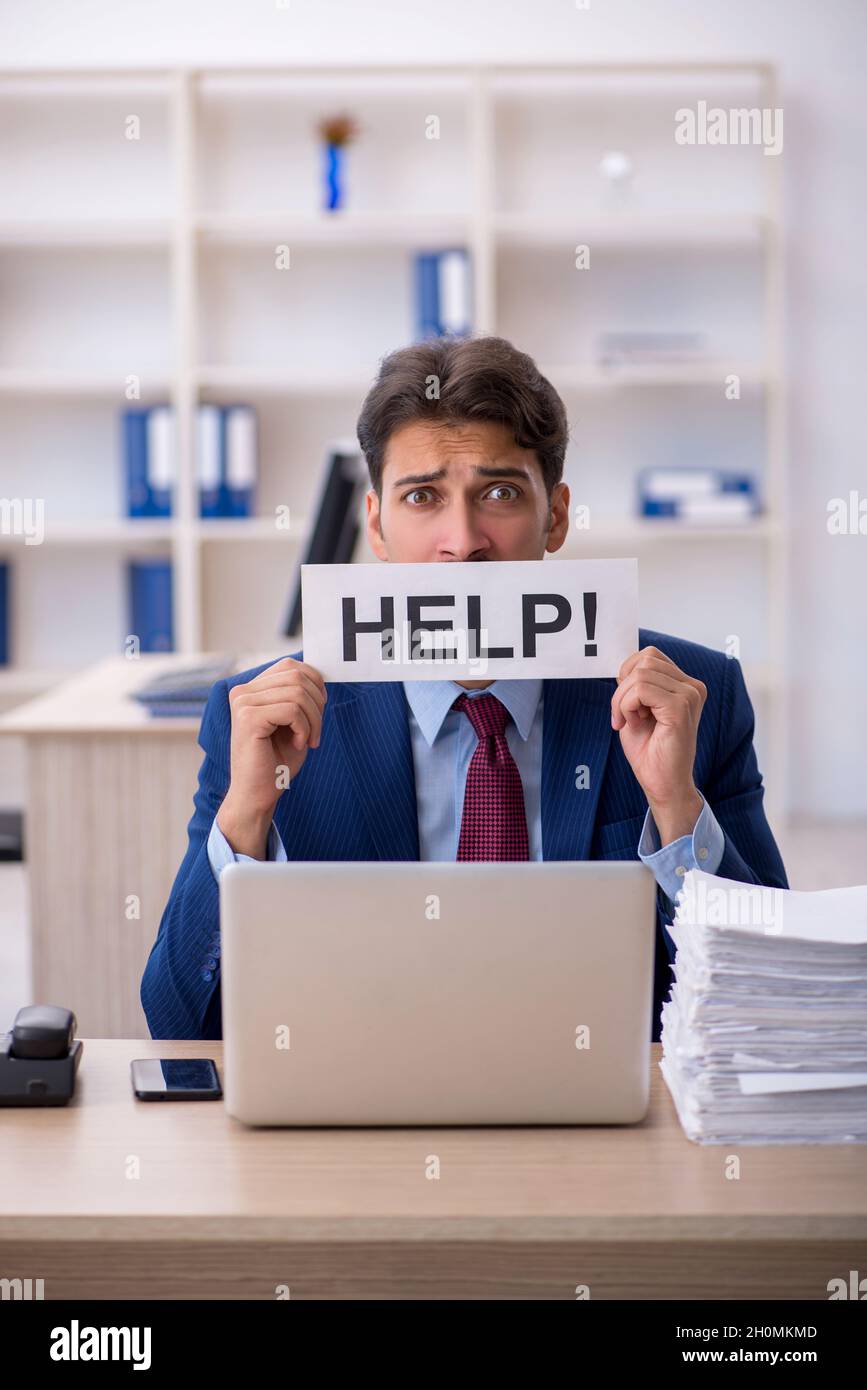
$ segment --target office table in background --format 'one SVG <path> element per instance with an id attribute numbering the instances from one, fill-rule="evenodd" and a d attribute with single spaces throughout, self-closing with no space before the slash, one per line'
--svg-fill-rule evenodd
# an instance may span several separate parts
<path id="1" fill-rule="evenodd" d="M 213 654 L 110 657 L 0 717 L 0 735 L 25 739 L 27 792 L 25 844 L 31 923 L 33 1000 L 65 1004 L 76 1012 L 80 1034 L 108 1038 L 149 1037 L 139 998 L 140 981 L 174 879 L 187 847 L 187 831 L 203 753 L 197 742 L 199 717 L 152 718 L 129 694 L 163 672 L 193 667 L 213 658 Z M 298 649 L 289 638 L 285 650 L 240 657 L 234 666 L 239 671 Z"/>
<path id="2" fill-rule="evenodd" d="M 283 1285 L 291 1298 L 575 1298 L 577 1286 L 589 1285 L 591 1299 L 827 1299 L 828 1280 L 867 1270 L 867 1146 L 698 1146 L 685 1139 L 657 1066 L 660 1048 L 652 1046 L 652 1107 L 642 1125 L 617 1128 L 248 1129 L 227 1116 L 222 1102 L 137 1102 L 132 1095 L 128 1065 L 135 1056 L 214 1057 L 222 1075 L 222 1043 L 85 1040 L 76 1096 L 68 1108 L 3 1110 L 0 1152 L 0 1276 L 44 1279 L 45 1298 L 274 1299 Z M 727 1177 L 733 1154 L 740 1160 L 740 1178 Z M 440 1176 L 427 1177 L 436 1157 Z"/>

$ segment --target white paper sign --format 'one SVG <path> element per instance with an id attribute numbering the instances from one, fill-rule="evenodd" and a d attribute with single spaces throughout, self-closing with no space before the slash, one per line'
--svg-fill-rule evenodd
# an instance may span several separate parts
<path id="1" fill-rule="evenodd" d="M 615 676 L 625 658 L 638 648 L 637 560 L 633 559 L 596 560 L 456 562 L 302 565 L 303 658 L 328 681 L 368 681 L 523 678 L 590 678 Z"/>

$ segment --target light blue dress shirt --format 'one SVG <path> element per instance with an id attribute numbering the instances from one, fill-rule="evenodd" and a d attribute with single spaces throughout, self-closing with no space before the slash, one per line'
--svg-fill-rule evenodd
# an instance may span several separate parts
<path id="1" fill-rule="evenodd" d="M 541 815 L 541 778 L 544 694 L 542 679 L 516 680 L 500 679 L 486 689 L 465 691 L 453 680 L 403 682 L 408 708 L 417 802 L 420 860 L 456 860 L 467 772 L 478 738 L 464 712 L 450 708 L 459 695 L 494 694 L 512 715 L 504 733 L 522 780 L 530 860 L 542 860 Z M 710 807 L 704 802 L 692 832 L 661 848 L 657 828 L 648 808 L 637 848 L 638 857 L 649 866 L 666 895 L 673 901 L 689 868 L 700 868 L 714 874 L 723 857 L 725 837 Z M 233 852 L 214 819 L 209 836 L 207 853 L 215 878 L 229 862 L 251 861 L 251 857 Z M 272 821 L 268 834 L 267 859 L 277 863 L 288 860 L 280 837 Z"/>

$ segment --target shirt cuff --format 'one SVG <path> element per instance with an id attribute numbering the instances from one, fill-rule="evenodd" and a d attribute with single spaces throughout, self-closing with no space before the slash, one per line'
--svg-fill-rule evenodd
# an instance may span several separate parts
<path id="1" fill-rule="evenodd" d="M 673 903 L 682 885 L 684 876 L 688 870 L 698 868 L 714 874 L 722 861 L 725 847 L 724 834 L 706 800 L 702 796 L 702 807 L 691 835 L 685 835 L 660 848 L 659 833 L 648 807 L 638 847 L 638 857 L 652 869 L 659 885 Z"/>
<path id="2" fill-rule="evenodd" d="M 215 879 L 219 880 L 220 873 L 228 864 L 236 862 L 263 862 L 246 855 L 234 852 L 220 829 L 215 816 L 207 842 L 207 854 Z M 269 829 L 266 850 L 266 861 L 271 862 L 287 862 L 287 856 L 280 836 L 272 819 Z"/>

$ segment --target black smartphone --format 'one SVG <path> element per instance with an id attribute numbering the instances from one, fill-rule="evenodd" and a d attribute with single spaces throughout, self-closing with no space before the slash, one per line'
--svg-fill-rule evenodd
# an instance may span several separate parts
<path id="1" fill-rule="evenodd" d="M 132 1085 L 137 1098 L 148 1101 L 161 1100 L 208 1100 L 222 1098 L 222 1092 L 216 1067 L 212 1059 L 136 1059 L 131 1062 Z"/>

